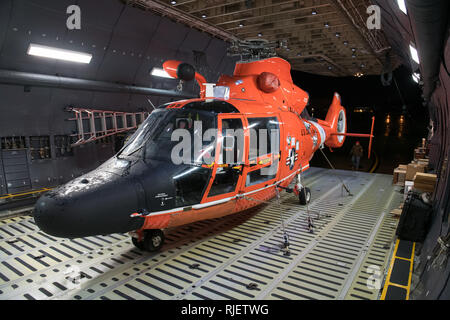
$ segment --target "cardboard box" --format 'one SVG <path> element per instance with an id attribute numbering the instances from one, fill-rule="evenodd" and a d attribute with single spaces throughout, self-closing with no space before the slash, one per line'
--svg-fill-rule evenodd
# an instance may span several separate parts
<path id="1" fill-rule="evenodd" d="M 414 177 L 417 172 L 425 172 L 425 165 L 410 163 L 412 164 L 408 164 L 406 172 L 406 175 L 405 180 L 413 181 Z"/>
<path id="2" fill-rule="evenodd" d="M 414 158 L 415 160 L 420 159 L 424 159 L 427 153 L 425 148 L 419 147 L 414 149 Z"/>
<path id="3" fill-rule="evenodd" d="M 414 188 L 420 191 L 427 192 L 434 192 L 435 185 L 437 180 L 437 178 L 436 174 L 432 174 L 426 173 L 417 172 L 415 175 L 413 182 L 414 182 Z"/>
<path id="4" fill-rule="evenodd" d="M 407 164 L 398 164 L 400 165 L 396 168 L 398 169 L 405 170 L 406 172 L 407 168 Z"/>
<path id="5" fill-rule="evenodd" d="M 406 174 L 406 170 L 401 169 L 397 168 L 395 170 L 394 168 L 393 179 L 393 184 L 396 185 L 403 185 L 405 181 Z"/>

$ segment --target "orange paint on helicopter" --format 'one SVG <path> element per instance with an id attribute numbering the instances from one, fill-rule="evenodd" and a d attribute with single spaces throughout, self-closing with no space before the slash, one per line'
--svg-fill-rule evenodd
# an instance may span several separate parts
<path id="1" fill-rule="evenodd" d="M 211 176 L 200 203 L 190 206 L 152 213 L 145 217 L 145 224 L 139 232 L 146 229 L 160 229 L 177 226 L 201 220 L 216 218 L 242 211 L 258 205 L 274 197 L 279 186 L 286 188 L 297 175 L 309 168 L 309 162 L 316 151 L 323 145 L 333 148 L 341 147 L 345 140 L 347 127 L 345 110 L 341 103 L 340 95 L 335 93 L 325 120 L 305 120 L 300 115 L 308 103 L 309 94 L 293 84 L 290 72 L 290 63 L 280 58 L 275 57 L 256 61 L 236 64 L 233 76 L 222 75 L 215 86 L 226 87 L 230 90 L 226 101 L 233 105 L 240 113 L 218 113 L 218 139 L 216 150 L 221 149 L 222 124 L 225 119 L 238 119 L 242 122 L 244 131 L 244 153 L 242 157 L 243 165 L 233 167 L 240 172 L 235 189 L 225 194 L 213 195 L 209 194 L 219 168 L 227 167 L 227 164 L 220 164 L 219 158 L 220 154 L 216 152 L 214 162 L 209 166 L 212 170 Z M 279 150 L 255 159 L 249 159 L 250 121 L 254 118 L 268 118 L 279 125 Z M 249 177 L 257 172 L 272 165 L 277 166 L 276 173 L 261 183 L 247 184 Z M 200 98 L 175 102 L 167 107 L 181 108 L 188 103 L 205 99 L 205 77 L 195 72 L 195 78 L 200 86 Z M 177 79 L 178 68 L 182 62 L 171 60 L 165 62 L 163 66 L 166 72 Z"/>

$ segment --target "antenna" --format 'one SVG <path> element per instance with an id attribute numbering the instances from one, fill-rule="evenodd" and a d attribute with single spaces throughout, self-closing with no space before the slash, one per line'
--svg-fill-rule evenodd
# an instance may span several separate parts
<path id="1" fill-rule="evenodd" d="M 147 100 L 153 108 L 155 111 L 156 108 L 152 102 L 151 102 L 150 98 L 147 98 Z M 148 111 L 151 113 L 151 112 L 149 109 Z"/>

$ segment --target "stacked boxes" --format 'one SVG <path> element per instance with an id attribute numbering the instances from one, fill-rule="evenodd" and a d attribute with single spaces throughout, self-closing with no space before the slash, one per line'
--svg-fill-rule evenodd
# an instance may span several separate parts
<path id="1" fill-rule="evenodd" d="M 421 173 L 425 172 L 426 168 L 426 165 L 415 163 L 411 163 L 407 165 L 407 167 L 405 179 L 407 181 L 413 181 L 414 179 L 414 177 L 417 172 L 421 172 Z"/>
<path id="2" fill-rule="evenodd" d="M 433 192 L 437 177 L 433 174 L 426 173 L 427 171 L 429 160 L 427 154 L 428 154 L 426 146 L 425 139 L 422 139 L 422 144 L 414 149 L 414 160 L 408 164 L 401 164 L 396 168 L 394 169 L 393 176 L 393 184 L 404 187 L 405 198 L 409 190 L 413 188 L 423 192 Z"/>
<path id="3" fill-rule="evenodd" d="M 393 184 L 396 185 L 403 186 L 406 179 L 405 180 L 406 176 L 407 165 L 399 165 L 398 167 L 394 169 L 393 180 Z"/>
<path id="4" fill-rule="evenodd" d="M 422 147 L 419 147 L 414 150 L 414 158 L 417 159 L 425 159 L 426 155 L 426 149 Z"/>
<path id="5" fill-rule="evenodd" d="M 414 189 L 416 189 L 425 192 L 434 192 L 434 190 L 437 178 L 436 174 L 432 174 L 426 173 L 417 172 L 414 177 Z"/>

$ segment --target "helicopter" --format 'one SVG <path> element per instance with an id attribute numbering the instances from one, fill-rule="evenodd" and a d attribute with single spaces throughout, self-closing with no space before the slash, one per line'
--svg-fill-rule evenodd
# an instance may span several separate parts
<path id="1" fill-rule="evenodd" d="M 48 192 L 40 197 L 35 206 L 34 218 L 40 229 L 53 236 L 69 238 L 128 232 L 137 248 L 152 252 L 160 249 L 164 242 L 164 230 L 201 220 L 217 218 L 241 212 L 273 198 L 282 190 L 296 193 L 300 204 L 307 205 L 311 199 L 311 190 L 302 184 L 301 175 L 306 171 L 315 152 L 321 148 L 340 148 L 344 143 L 345 137 L 350 135 L 370 138 L 369 150 L 373 139 L 373 121 L 371 134 L 347 134 L 346 112 L 339 94 L 335 93 L 325 119 L 306 118 L 301 116 L 309 101 L 309 94 L 294 84 L 291 75 L 289 62 L 277 56 L 237 62 L 232 76 L 222 75 L 215 84 L 211 84 L 190 64 L 174 60 L 164 61 L 163 68 L 170 76 L 183 82 L 196 80 L 200 88 L 200 98 L 172 102 L 156 107 L 118 153 L 94 170 Z M 295 188 L 288 187 L 295 178 Z"/>

